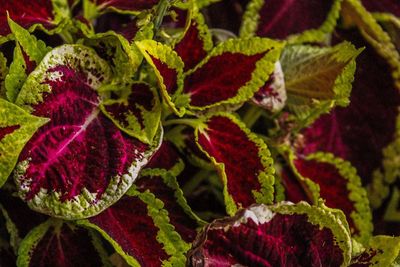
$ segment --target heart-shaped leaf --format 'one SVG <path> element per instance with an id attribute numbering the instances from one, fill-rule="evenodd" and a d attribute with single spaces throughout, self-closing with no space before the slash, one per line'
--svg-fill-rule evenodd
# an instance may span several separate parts
<path id="1" fill-rule="evenodd" d="M 33 112 L 33 114 L 49 118 L 51 122 L 40 128 L 26 146 L 19 159 L 15 174 L 15 178 L 20 195 L 34 210 L 55 216 L 70 219 L 83 218 L 97 214 L 115 202 L 125 193 L 135 180 L 141 167 L 145 165 L 160 143 L 162 131 L 160 130 L 153 143 L 149 146 L 125 134 L 101 112 L 100 106 L 105 96 L 99 94 L 97 90 L 101 85 L 111 80 L 110 68 L 92 49 L 78 45 L 63 45 L 51 51 L 28 78 L 15 103 Z"/>

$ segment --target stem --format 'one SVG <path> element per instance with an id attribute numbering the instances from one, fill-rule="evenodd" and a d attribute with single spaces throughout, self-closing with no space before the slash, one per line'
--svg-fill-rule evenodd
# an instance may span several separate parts
<path id="1" fill-rule="evenodd" d="M 72 35 L 68 30 L 65 30 L 61 32 L 60 31 L 59 35 L 65 43 L 69 44 L 73 44 L 74 43 L 74 39 Z"/>
<path id="2" fill-rule="evenodd" d="M 260 108 L 254 105 L 251 105 L 244 115 L 242 119 L 242 120 L 246 125 L 249 128 L 251 128 L 256 122 L 263 113 L 263 110 Z"/>
<path id="3" fill-rule="evenodd" d="M 170 1 L 172 0 L 161 0 L 157 7 L 154 20 L 154 36 L 156 36 L 161 25 L 165 15 L 169 8 L 171 4 Z"/>
<path id="4" fill-rule="evenodd" d="M 202 182 L 208 177 L 209 177 L 210 171 L 206 170 L 202 169 L 204 170 L 201 170 L 197 173 L 195 174 L 193 178 L 188 181 L 182 188 L 182 190 L 186 196 L 193 192 L 199 185 Z"/>
<path id="5" fill-rule="evenodd" d="M 185 125 L 189 126 L 193 128 L 198 128 L 200 124 L 201 126 L 201 121 L 197 119 L 170 119 L 172 120 L 165 121 L 163 124 L 163 126 L 168 126 L 180 124 L 181 125 Z"/>

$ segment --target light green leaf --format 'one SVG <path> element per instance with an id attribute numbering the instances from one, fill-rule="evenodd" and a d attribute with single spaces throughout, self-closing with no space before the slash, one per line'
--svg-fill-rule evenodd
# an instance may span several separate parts
<path id="1" fill-rule="evenodd" d="M 25 81 L 27 77 L 26 70 L 26 65 L 22 51 L 18 42 L 14 50 L 14 54 L 13 61 L 10 66 L 9 72 L 5 79 L 5 87 L 7 99 L 12 102 L 15 102 L 17 96 Z"/>
<path id="2" fill-rule="evenodd" d="M 43 58 L 52 48 L 47 47 L 43 41 L 39 40 L 33 35 L 30 34 L 28 30 L 25 29 L 16 23 L 8 16 L 8 21 L 11 31 L 15 38 L 20 44 L 22 48 L 26 53 L 30 59 L 38 64 Z"/>
<path id="3" fill-rule="evenodd" d="M 42 126 L 49 121 L 47 118 L 40 118 L 29 114 L 17 106 L 5 100 L 0 99 L 0 187 L 3 185 L 11 173 L 17 163 L 18 157 L 24 146 L 29 140 L 38 128 Z"/>
<path id="4" fill-rule="evenodd" d="M 345 106 L 349 104 L 349 98 L 355 71 L 355 58 L 359 55 L 362 50 L 355 49 L 349 42 L 344 42 L 333 47 L 322 48 L 305 45 L 296 45 L 287 47 L 282 54 L 281 60 L 282 68 L 284 73 L 285 85 L 288 97 L 287 102 L 288 108 L 294 112 L 302 127 L 307 125 L 323 113 L 327 112 L 336 105 Z"/>

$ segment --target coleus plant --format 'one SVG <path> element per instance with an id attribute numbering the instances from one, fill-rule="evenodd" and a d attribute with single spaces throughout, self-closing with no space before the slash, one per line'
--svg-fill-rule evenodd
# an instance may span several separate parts
<path id="1" fill-rule="evenodd" d="M 22 1 L 0 0 L 0 266 L 341 266 L 398 266 L 400 259 L 400 180 L 398 116 L 400 102 L 399 3 L 393 0 L 378 2 L 365 0 L 231 1 L 206 0 L 178 1 L 138 1 L 60 0 Z M 221 20 L 215 17 L 242 19 L 240 28 L 218 28 Z"/>

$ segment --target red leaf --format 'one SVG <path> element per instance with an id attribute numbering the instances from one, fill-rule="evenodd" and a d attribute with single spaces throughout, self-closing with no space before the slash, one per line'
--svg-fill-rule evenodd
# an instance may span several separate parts
<path id="1" fill-rule="evenodd" d="M 18 258 L 18 265 L 23 266 L 33 266 L 37 267 L 54 266 L 103 266 L 103 260 L 94 244 L 93 236 L 86 229 L 82 228 L 58 221 L 50 220 L 36 228 L 25 238 L 21 244 L 21 249 Z"/>
<path id="2" fill-rule="evenodd" d="M 323 214 L 318 208 L 313 209 L 308 206 L 307 211 L 291 213 L 271 210 L 262 205 L 252 207 L 246 210 L 241 211 L 234 217 L 217 220 L 206 227 L 196 240 L 192 250 L 189 254 L 189 260 L 192 266 L 272 266 L 346 266 L 345 254 L 338 234 L 337 223 L 333 221 L 329 224 L 321 222 L 327 213 Z M 321 225 L 311 223 L 309 216 L 312 212 L 314 216 L 320 215 Z M 293 210 L 301 206 L 307 207 L 304 203 L 297 206 L 293 206 L 289 209 Z M 338 230 L 342 238 L 345 233 L 345 229 Z M 345 242 L 350 242 L 348 238 Z"/>
<path id="3" fill-rule="evenodd" d="M 207 56 L 207 52 L 205 44 L 205 40 L 203 40 L 199 29 L 200 26 L 198 21 L 192 20 L 190 23 L 189 27 L 185 33 L 184 37 L 175 45 L 175 50 L 184 62 L 184 71 L 194 68 L 199 62 Z M 211 38 L 209 41 L 211 42 Z"/>
<path id="4" fill-rule="evenodd" d="M 319 28 L 325 22 L 335 0 L 322 1 L 316 0 L 265 0 L 259 12 L 258 13 L 260 17 L 257 29 L 256 30 L 256 35 L 264 37 L 279 39 L 284 39 L 290 35 L 301 33 L 306 30 Z"/>
<path id="5" fill-rule="evenodd" d="M 57 26 L 53 22 L 54 20 L 53 5 L 51 0 L 38 0 L 34 1 L 24 0 L 20 0 L 16 1 L 12 0 L 0 0 L 0 36 L 5 36 L 11 33 L 7 21 L 7 10 L 12 20 L 16 22 L 20 25 L 25 28 L 30 28 L 32 25 L 39 24 L 43 25 L 44 28 L 51 30 Z"/>
<path id="6" fill-rule="evenodd" d="M 146 204 L 137 197 L 131 196 L 125 196 L 117 202 L 117 203 L 98 215 L 89 219 L 89 222 L 105 232 L 112 240 L 118 244 L 124 253 L 138 261 L 140 265 L 153 266 L 160 266 L 161 261 L 169 259 L 169 257 L 163 249 L 163 245 L 157 241 L 157 233 L 159 230 L 155 225 L 152 218 L 148 214 L 147 208 Z"/>
<path id="7" fill-rule="evenodd" d="M 196 134 L 196 139 L 201 149 L 205 151 L 212 160 L 217 166 L 226 186 L 227 192 L 239 206 L 247 207 L 255 202 L 258 197 L 267 202 L 273 198 L 272 185 L 273 181 L 272 172 L 272 160 L 269 152 L 262 140 L 258 140 L 244 125 L 240 123 L 230 116 L 221 114 L 209 117 L 206 122 L 204 129 L 197 129 Z M 261 192 L 261 196 L 255 196 Z M 229 209 L 231 204 L 227 204 Z"/>
<path id="8" fill-rule="evenodd" d="M 370 12 L 390 13 L 398 17 L 400 17 L 400 3 L 396 0 L 383 0 L 379 1 L 369 0 L 361 0 L 362 3 L 369 12 Z"/>
<path id="9" fill-rule="evenodd" d="M 251 80 L 253 71 L 255 70 L 257 62 L 265 56 L 268 51 L 252 55 L 247 55 L 240 53 L 225 52 L 220 55 L 212 57 L 202 66 L 192 73 L 185 77 L 184 84 L 184 92 L 190 96 L 190 105 L 198 107 L 204 107 L 219 102 L 228 100 L 238 94 L 239 89 Z"/>

